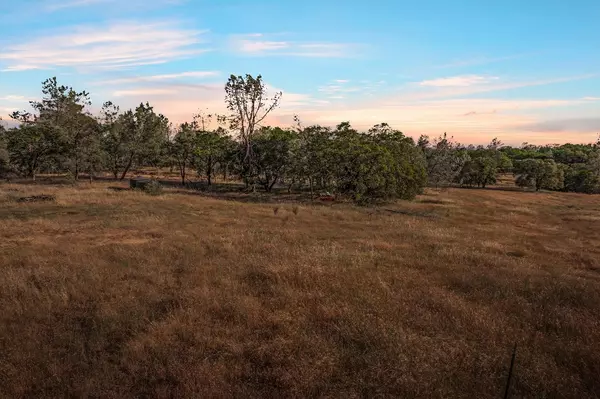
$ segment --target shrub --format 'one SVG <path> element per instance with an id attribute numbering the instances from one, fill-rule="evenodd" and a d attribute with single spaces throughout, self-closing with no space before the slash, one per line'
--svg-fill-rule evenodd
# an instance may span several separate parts
<path id="1" fill-rule="evenodd" d="M 341 194 L 350 196 L 356 203 L 366 203 L 399 199 L 412 199 L 423 190 L 426 180 L 425 159 L 411 138 L 404 136 L 401 132 L 390 129 L 387 125 L 377 125 L 367 134 L 361 134 L 352 130 L 336 132 L 333 157 L 331 164 L 331 169 L 336 191 Z"/>
<path id="2" fill-rule="evenodd" d="M 542 189 L 558 190 L 564 188 L 564 170 L 553 160 L 531 159 L 525 159 L 516 163 L 514 171 L 516 178 L 515 182 L 518 186 L 535 188 L 536 192 Z"/>
<path id="3" fill-rule="evenodd" d="M 150 180 L 150 181 L 146 183 L 142 186 L 142 190 L 146 193 L 152 195 L 161 195 L 163 191 L 163 190 L 162 186 L 158 180 Z"/>

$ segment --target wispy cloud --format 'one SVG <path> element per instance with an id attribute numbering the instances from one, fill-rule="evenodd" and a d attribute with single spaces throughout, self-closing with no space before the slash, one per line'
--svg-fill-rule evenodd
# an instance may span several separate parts
<path id="1" fill-rule="evenodd" d="M 121 0 L 48 0 L 42 3 L 45 10 L 51 12 L 59 11 L 64 9 L 100 5 L 104 5 L 112 3 L 117 3 Z M 154 4 L 176 5 L 185 3 L 186 0 L 145 0 L 143 3 L 145 6 L 150 1 Z M 138 3 L 142 4 L 143 1 L 132 0 Z"/>
<path id="2" fill-rule="evenodd" d="M 356 52 L 351 50 L 357 46 L 351 44 L 343 43 L 338 43 L 322 42 L 320 43 L 272 40 L 259 33 L 245 35 L 235 35 L 230 38 L 230 46 L 234 52 L 248 55 L 263 56 L 272 56 L 276 55 L 281 56 L 309 57 L 322 58 L 338 58 L 354 56 Z"/>
<path id="3" fill-rule="evenodd" d="M 0 97 L 0 101 L 22 101 L 26 100 L 26 97 L 19 95 L 6 95 L 8 96 L 4 96 Z"/>
<path id="4" fill-rule="evenodd" d="M 330 85 L 320 86 L 318 89 L 319 92 L 332 95 L 333 94 L 358 92 L 362 90 L 361 87 L 351 86 L 346 86 L 342 84 L 328 84 Z"/>
<path id="5" fill-rule="evenodd" d="M 177 91 L 174 89 L 149 88 L 141 88 L 139 89 L 125 90 L 121 90 L 113 92 L 113 96 L 118 97 L 154 96 L 160 95 L 164 95 L 175 94 Z"/>
<path id="6" fill-rule="evenodd" d="M 48 35 L 19 44 L 11 45 L 0 50 L 0 65 L 4 64 L 4 71 L 20 71 L 34 69 L 49 69 L 57 67 L 98 68 L 118 69 L 142 65 L 165 63 L 173 60 L 191 57 L 209 50 L 199 47 L 204 31 L 181 28 L 173 22 L 120 22 L 104 25 L 71 27 L 67 31 Z"/>
<path id="7" fill-rule="evenodd" d="M 373 97 L 376 93 L 382 95 L 386 90 L 385 86 L 387 82 L 383 80 L 377 81 L 365 80 L 355 81 L 351 81 L 347 79 L 336 79 L 324 85 L 318 86 L 317 91 L 322 95 L 326 96 L 327 99 L 334 100 L 342 100 L 359 94 L 362 96 Z"/>
<path id="8" fill-rule="evenodd" d="M 257 40 L 241 39 L 238 43 L 238 48 L 241 52 L 248 53 L 261 53 L 273 51 L 290 48 L 291 47 L 290 43 L 281 41 L 265 41 Z"/>
<path id="9" fill-rule="evenodd" d="M 437 66 L 437 68 L 447 68 L 458 67 L 473 66 L 484 65 L 503 61 L 517 59 L 530 55 L 532 54 L 516 54 L 512 55 L 496 57 L 482 56 L 469 58 L 461 60 L 457 60 L 441 65 Z"/>
<path id="10" fill-rule="evenodd" d="M 71 0 L 69 1 L 56 1 L 50 2 L 45 6 L 46 10 L 51 11 L 55 11 L 68 8 L 79 7 L 99 4 L 108 3 L 112 3 L 117 0 Z"/>
<path id="11" fill-rule="evenodd" d="M 572 132 L 593 133 L 597 134 L 600 130 L 600 117 L 590 117 L 588 118 L 577 118 L 561 119 L 542 121 L 521 126 L 520 129 L 530 131 L 553 132 Z"/>
<path id="12" fill-rule="evenodd" d="M 586 74 L 556 78 L 533 80 L 524 80 L 520 81 L 504 79 L 490 79 L 487 81 L 482 81 L 472 80 L 471 82 L 467 79 L 462 83 L 460 79 L 446 78 L 434 80 L 413 83 L 404 89 L 408 89 L 400 96 L 403 98 L 420 99 L 418 100 L 429 99 L 459 97 L 482 93 L 503 91 L 527 87 L 541 86 L 595 78 L 600 74 Z M 432 83 L 423 85 L 424 82 L 430 82 Z"/>
<path id="13" fill-rule="evenodd" d="M 484 84 L 489 83 L 495 81 L 499 79 L 498 77 L 492 77 L 476 75 L 463 75 L 459 76 L 440 78 L 429 80 L 425 80 L 418 83 L 420 86 L 441 87 L 464 87 Z"/>
<path id="14" fill-rule="evenodd" d="M 187 78 L 200 79 L 220 76 L 221 73 L 216 71 L 188 71 L 179 73 L 167 74 L 144 76 L 139 76 L 122 78 L 95 82 L 94 85 L 111 85 L 132 83 L 151 82 L 160 82 L 173 80 L 183 78 Z"/>

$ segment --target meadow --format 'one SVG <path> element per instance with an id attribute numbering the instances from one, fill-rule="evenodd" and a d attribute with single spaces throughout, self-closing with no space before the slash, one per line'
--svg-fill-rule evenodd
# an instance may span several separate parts
<path id="1" fill-rule="evenodd" d="M 159 196 L 114 188 L 115 182 L 80 183 L 73 185 L 39 182 L 35 184 L 2 183 L 0 191 L 0 397 L 34 397 L 193 397 L 345 397 L 502 398 L 514 344 L 518 344 L 510 397 L 600 397 L 600 201 L 597 196 L 571 193 L 522 191 L 505 188 L 427 190 L 413 202 L 401 201 L 373 208 L 341 203 L 314 204 L 273 196 L 255 203 L 249 195 L 229 200 L 179 188 L 168 188 Z M 20 196 L 54 194 L 55 202 L 18 203 Z"/>

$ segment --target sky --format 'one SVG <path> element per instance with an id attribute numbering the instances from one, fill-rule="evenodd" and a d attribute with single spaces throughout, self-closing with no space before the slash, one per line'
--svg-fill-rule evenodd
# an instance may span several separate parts
<path id="1" fill-rule="evenodd" d="M 147 101 L 174 123 L 188 121 L 199 112 L 224 112 L 224 85 L 230 74 L 261 74 L 271 93 L 283 91 L 281 106 L 268 118 L 268 124 L 291 125 L 296 113 L 305 125 L 318 124 L 331 127 L 345 120 L 361 130 L 383 121 L 415 138 L 422 134 L 436 136 L 446 132 L 462 143 L 484 144 L 496 136 L 507 144 L 534 143 L 595 142 L 600 132 L 600 2 L 596 0 L 506 0 L 502 1 L 460 0 L 370 0 L 305 0 L 301 1 L 263 0 L 0 0 L 0 114 L 6 124 L 10 111 L 28 109 L 28 101 L 41 98 L 41 81 L 56 75 L 60 83 L 90 92 L 93 103 L 89 111 L 97 114 L 103 102 L 111 100 L 125 110 Z"/>

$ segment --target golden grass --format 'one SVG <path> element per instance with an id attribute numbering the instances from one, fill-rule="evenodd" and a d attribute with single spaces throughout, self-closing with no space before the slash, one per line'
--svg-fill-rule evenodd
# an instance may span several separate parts
<path id="1" fill-rule="evenodd" d="M 414 202 L 371 208 L 285 204 L 254 204 L 219 200 L 169 188 L 159 198 L 134 192 L 109 190 L 103 182 L 76 186 L 0 185 L 0 392 L 3 397 L 429 397 L 501 398 L 513 343 L 519 343 L 512 394 L 516 397 L 597 397 L 600 390 L 600 200 L 596 196 L 556 193 L 533 193 L 492 190 L 464 190 L 430 191 Z M 56 203 L 19 204 L 13 198 L 39 193 L 57 195 Z"/>

